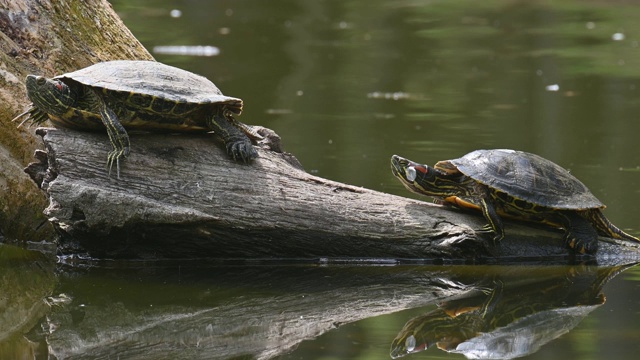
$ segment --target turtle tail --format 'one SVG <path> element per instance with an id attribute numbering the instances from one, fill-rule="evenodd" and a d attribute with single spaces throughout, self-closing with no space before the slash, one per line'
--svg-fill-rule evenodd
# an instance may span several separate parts
<path id="1" fill-rule="evenodd" d="M 615 226 L 606 218 L 600 209 L 592 209 L 588 212 L 587 216 L 592 222 L 600 235 L 613 238 L 618 239 L 628 240 L 636 242 L 640 242 L 640 239 L 629 234 L 628 234 Z"/>

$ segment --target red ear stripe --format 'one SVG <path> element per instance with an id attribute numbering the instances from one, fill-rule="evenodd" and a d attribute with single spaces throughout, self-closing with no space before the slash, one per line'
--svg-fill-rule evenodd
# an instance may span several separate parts
<path id="1" fill-rule="evenodd" d="M 58 90 L 62 91 L 63 90 L 63 86 L 62 84 L 58 82 L 55 86 L 56 86 Z"/>
<path id="2" fill-rule="evenodd" d="M 421 173 L 426 174 L 428 171 L 426 167 L 421 165 L 417 165 L 413 167 L 418 171 L 423 172 Z"/>

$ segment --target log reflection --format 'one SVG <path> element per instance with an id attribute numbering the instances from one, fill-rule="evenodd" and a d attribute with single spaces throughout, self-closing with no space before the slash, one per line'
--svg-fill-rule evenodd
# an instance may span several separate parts
<path id="1" fill-rule="evenodd" d="M 14 275 L 4 278 L 3 290 L 23 293 L 9 298 L 5 308 L 18 310 L 6 313 L 0 347 L 0 358 L 14 358 L 29 354 L 36 358 L 79 359 L 111 358 L 144 359 L 223 359 L 243 357 L 267 359 L 290 353 L 295 358 L 307 358 L 302 341 L 312 340 L 315 346 L 336 346 L 321 336 L 327 333 L 340 337 L 353 330 L 342 325 L 386 315 L 376 323 L 379 329 L 362 329 L 363 333 L 385 331 L 385 338 L 392 338 L 396 330 L 389 323 L 402 324 L 403 310 L 419 309 L 439 303 L 439 308 L 409 321 L 393 344 L 393 356 L 399 356 L 435 345 L 446 350 L 486 357 L 504 357 L 532 351 L 571 328 L 605 299 L 600 293 L 602 285 L 626 267 L 554 266 L 453 266 L 413 265 L 375 266 L 371 263 L 329 264 L 264 264 L 247 262 L 227 263 L 186 261 L 182 262 L 105 262 L 41 268 L 29 257 L 16 263 L 0 256 L 0 263 Z M 387 356 L 387 346 L 381 345 L 379 355 Z M 20 326 L 10 327 L 19 318 L 24 320 Z"/>

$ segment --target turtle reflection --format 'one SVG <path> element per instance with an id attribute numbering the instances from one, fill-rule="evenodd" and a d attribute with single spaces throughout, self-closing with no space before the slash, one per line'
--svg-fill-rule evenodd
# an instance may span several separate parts
<path id="1" fill-rule="evenodd" d="M 408 321 L 393 341 L 391 347 L 391 357 L 396 358 L 412 353 L 420 352 L 434 345 L 444 351 L 462 354 L 469 358 L 505 359 L 518 357 L 533 353 L 546 343 L 569 331 L 593 310 L 605 302 L 605 296 L 601 293 L 602 285 L 628 267 L 603 268 L 591 267 L 571 267 L 564 271 L 559 271 L 553 276 L 547 276 L 539 281 L 524 281 L 515 277 L 503 278 L 497 275 L 490 279 L 485 280 L 485 284 L 477 284 L 477 291 L 440 303 L 438 308 Z"/>

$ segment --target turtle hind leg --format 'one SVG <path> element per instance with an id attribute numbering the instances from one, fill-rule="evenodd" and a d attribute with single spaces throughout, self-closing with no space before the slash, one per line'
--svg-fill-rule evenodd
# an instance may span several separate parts
<path id="1" fill-rule="evenodd" d="M 227 152 L 235 161 L 248 163 L 259 156 L 253 145 L 251 140 L 244 129 L 247 125 L 241 124 L 245 127 L 240 127 L 239 124 L 223 106 L 207 122 L 208 126 L 216 132 L 222 139 L 225 144 Z"/>
<path id="2" fill-rule="evenodd" d="M 599 234 L 604 236 L 613 238 L 620 239 L 630 240 L 636 242 L 640 242 L 640 239 L 626 233 L 618 228 L 609 221 L 604 215 L 600 209 L 592 209 L 587 211 L 585 215 L 592 223 L 595 227 Z"/>
<path id="3" fill-rule="evenodd" d="M 497 212 L 494 203 L 491 198 L 488 194 L 488 190 L 484 189 L 487 191 L 487 195 L 483 197 L 479 198 L 479 205 L 484 217 L 488 223 L 484 226 L 482 230 L 493 234 L 492 238 L 494 245 L 496 245 L 505 237 L 504 226 L 501 218 Z"/>
<path id="4" fill-rule="evenodd" d="M 589 220 L 585 218 L 575 211 L 567 211 L 561 213 L 561 221 L 565 230 L 564 241 L 566 247 L 580 254 L 596 254 L 599 244 L 598 239 L 598 233 Z"/>

